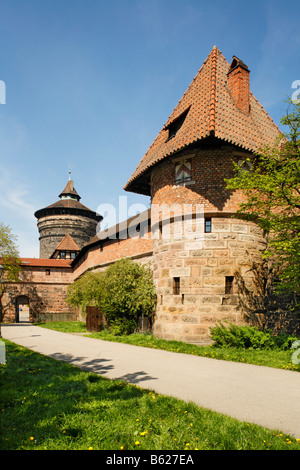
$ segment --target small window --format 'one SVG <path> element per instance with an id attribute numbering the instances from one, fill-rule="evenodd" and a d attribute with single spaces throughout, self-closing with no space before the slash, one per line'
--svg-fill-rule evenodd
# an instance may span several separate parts
<path id="1" fill-rule="evenodd" d="M 174 277 L 173 280 L 173 294 L 175 295 L 179 295 L 180 293 L 180 278 L 178 277 Z"/>
<path id="2" fill-rule="evenodd" d="M 75 259 L 76 255 L 76 253 L 75 252 L 71 252 L 71 259 Z"/>
<path id="3" fill-rule="evenodd" d="M 50 269 L 46 269 L 45 272 L 47 277 L 48 276 L 50 275 Z"/>
<path id="4" fill-rule="evenodd" d="M 182 126 L 184 122 L 189 111 L 190 107 L 185 111 L 173 121 L 166 127 L 165 127 L 169 132 L 168 136 L 167 141 L 173 138 L 177 133 Z"/>
<path id="5" fill-rule="evenodd" d="M 191 173 L 192 173 L 191 162 L 192 161 L 187 160 L 183 160 L 175 166 L 175 184 L 181 184 L 189 182 L 192 180 Z"/>
<path id="6" fill-rule="evenodd" d="M 212 227 L 211 218 L 205 218 L 205 233 L 209 233 L 212 232 Z"/>
<path id="7" fill-rule="evenodd" d="M 66 257 L 66 252 L 65 251 L 61 251 L 60 253 L 60 257 L 61 259 L 65 259 Z"/>
<path id="8" fill-rule="evenodd" d="M 225 294 L 233 294 L 233 289 L 234 277 L 232 276 L 226 276 L 225 281 Z"/>
<path id="9" fill-rule="evenodd" d="M 159 237 L 161 240 L 162 236 L 163 230 L 163 225 L 162 221 L 159 221 Z"/>

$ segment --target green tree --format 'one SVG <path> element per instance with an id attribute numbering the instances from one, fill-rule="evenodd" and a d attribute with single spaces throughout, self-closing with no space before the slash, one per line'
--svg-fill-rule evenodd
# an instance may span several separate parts
<path id="1" fill-rule="evenodd" d="M 289 127 L 288 132 L 280 136 L 274 146 L 262 149 L 251 159 L 247 159 L 251 167 L 250 172 L 234 163 L 235 176 L 227 181 L 227 189 L 242 190 L 246 197 L 246 201 L 242 203 L 236 215 L 242 219 L 255 221 L 263 230 L 267 240 L 268 246 L 263 256 L 274 260 L 278 268 L 279 283 L 278 288 L 285 292 L 300 294 L 300 221 L 299 217 L 300 211 L 300 147 L 299 143 L 300 127 L 300 104 L 296 104 L 289 100 L 289 108 L 287 114 L 281 120 L 282 124 Z"/>
<path id="2" fill-rule="evenodd" d="M 82 308 L 82 313 L 85 313 L 86 307 L 94 305 L 104 314 L 109 327 L 113 330 L 114 333 L 127 334 L 133 332 L 137 325 L 140 316 L 148 316 L 150 319 L 153 313 L 156 300 L 156 296 L 152 272 L 149 266 L 141 265 L 128 259 L 121 259 L 110 266 L 103 272 L 85 274 L 68 287 L 68 292 L 67 301 L 74 306 Z"/>
<path id="3" fill-rule="evenodd" d="M 88 306 L 96 306 L 101 308 L 101 304 L 100 300 L 104 287 L 104 277 L 105 277 L 103 272 L 88 272 L 69 285 L 67 291 L 67 302 L 76 307 L 80 307 L 82 314 L 85 314 L 86 308 Z"/>
<path id="4" fill-rule="evenodd" d="M 0 273 L 0 338 L 1 336 L 1 325 L 6 309 L 12 304 L 12 298 L 8 295 L 11 288 L 11 283 L 16 281 L 19 279 L 20 265 L 19 252 L 16 243 L 16 237 L 12 233 L 10 227 L 5 225 L 0 221 L 0 262 L 1 266 Z M 6 299 L 4 303 L 4 298 Z"/>
<path id="5" fill-rule="evenodd" d="M 156 300 L 156 296 L 152 271 L 149 266 L 140 264 L 128 259 L 122 259 L 111 265 L 106 271 L 105 286 L 104 294 L 101 301 L 102 307 L 109 324 L 115 328 L 115 332 L 119 329 L 121 333 L 130 333 L 136 328 L 139 317 L 143 315 L 148 317 L 152 316 Z"/>

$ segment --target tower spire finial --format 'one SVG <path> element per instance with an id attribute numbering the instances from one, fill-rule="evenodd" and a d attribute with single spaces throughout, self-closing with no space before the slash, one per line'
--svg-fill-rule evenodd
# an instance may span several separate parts
<path id="1" fill-rule="evenodd" d="M 70 164 L 69 166 L 69 172 L 68 170 L 69 178 L 69 182 L 71 179 L 71 173 Z"/>

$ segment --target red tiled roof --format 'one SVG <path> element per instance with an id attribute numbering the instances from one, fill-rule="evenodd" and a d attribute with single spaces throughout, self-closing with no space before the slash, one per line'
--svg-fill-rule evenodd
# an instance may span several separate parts
<path id="1" fill-rule="evenodd" d="M 61 250 L 70 251 L 68 250 L 75 251 L 79 251 L 80 249 L 70 234 L 66 234 L 65 236 L 57 246 L 55 250 Z"/>
<path id="2" fill-rule="evenodd" d="M 74 197 L 76 197 L 77 200 L 81 199 L 74 187 L 74 183 L 72 180 L 68 180 L 68 182 L 66 186 L 62 192 L 59 196 L 60 197 L 64 195 L 70 195 Z"/>
<path id="3" fill-rule="evenodd" d="M 27 266 L 32 267 L 43 267 L 56 268 L 54 267 L 61 268 L 70 268 L 72 260 L 54 259 L 31 258 L 30 258 L 21 258 L 21 266 L 23 267 Z"/>
<path id="4" fill-rule="evenodd" d="M 60 199 L 60 200 L 46 207 L 45 209 L 54 208 L 70 208 L 79 209 L 91 212 L 93 212 L 93 211 L 78 201 L 74 199 Z"/>
<path id="5" fill-rule="evenodd" d="M 160 132 L 125 186 L 124 189 L 128 191 L 140 192 L 145 195 L 144 189 L 140 188 L 138 180 L 146 171 L 161 160 L 194 143 L 211 135 L 250 151 L 257 151 L 261 146 L 272 145 L 275 139 L 280 133 L 278 128 L 250 91 L 250 114 L 245 113 L 239 110 L 234 101 L 227 86 L 227 76 L 230 66 L 218 48 L 214 47 L 199 71 Z M 168 126 L 189 109 L 183 124 L 174 137 L 168 140 L 169 133 Z"/>
<path id="6" fill-rule="evenodd" d="M 60 200 L 44 208 L 37 210 L 34 215 L 38 219 L 50 213 L 55 213 L 59 210 L 64 209 L 70 213 L 73 211 L 81 211 L 83 215 L 99 221 L 102 220 L 102 216 L 101 216 L 87 207 L 82 204 L 78 201 L 74 199 L 60 199 Z"/>

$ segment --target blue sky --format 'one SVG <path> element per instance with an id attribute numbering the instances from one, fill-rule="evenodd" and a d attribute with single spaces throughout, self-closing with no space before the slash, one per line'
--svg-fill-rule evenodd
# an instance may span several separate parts
<path id="1" fill-rule="evenodd" d="M 0 79 L 6 86 L 5 104 L 0 104 L 0 220 L 11 228 L 18 237 L 21 257 L 39 257 L 38 233 L 34 211 L 55 202 L 67 182 L 69 167 L 82 203 L 95 211 L 101 204 L 113 204 L 118 211 L 120 196 L 128 196 L 127 205 L 139 204 L 149 208 L 150 198 L 127 193 L 122 189 L 215 44 L 230 63 L 233 54 L 242 59 L 251 69 L 251 90 L 277 124 L 287 108 L 285 101 L 293 92 L 292 83 L 300 78 L 299 62 L 300 38 L 299 20 L 300 6 L 298 0 L 242 0 L 109 0 L 0 0 Z"/>

